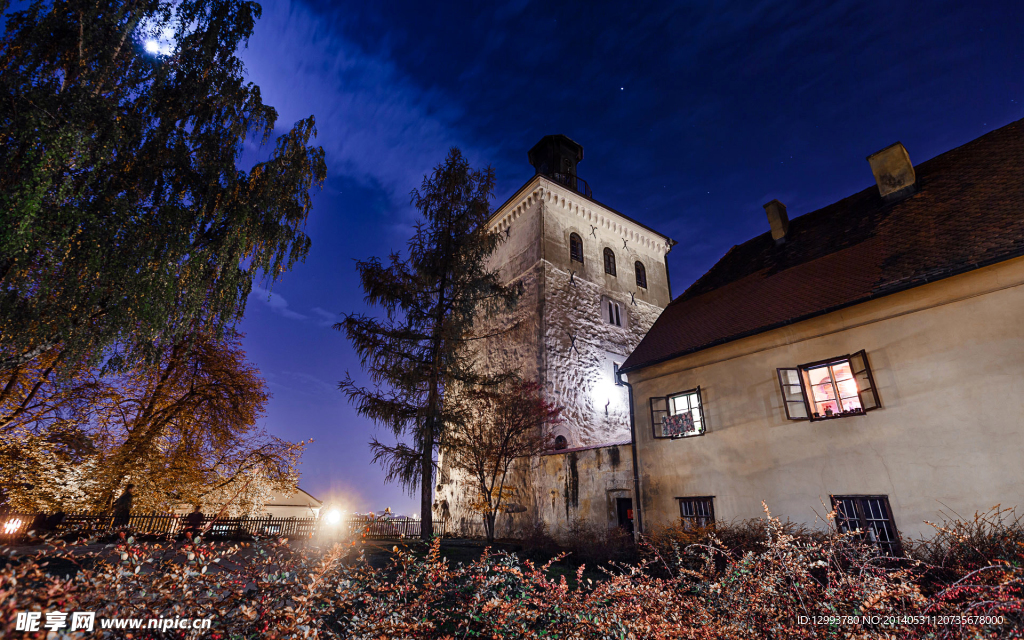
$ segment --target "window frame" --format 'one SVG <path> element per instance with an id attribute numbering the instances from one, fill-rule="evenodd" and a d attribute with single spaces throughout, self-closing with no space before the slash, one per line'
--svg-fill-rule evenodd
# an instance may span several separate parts
<path id="1" fill-rule="evenodd" d="M 614 252 L 610 247 L 606 247 L 603 249 L 604 265 L 605 274 L 613 277 L 617 277 L 616 260 Z"/>
<path id="2" fill-rule="evenodd" d="M 634 264 L 634 268 L 636 277 L 636 281 L 637 287 L 647 289 L 647 280 L 646 269 L 644 265 L 641 261 L 637 260 Z"/>
<path id="3" fill-rule="evenodd" d="M 569 237 L 570 251 L 570 263 L 574 261 L 584 265 L 584 248 L 582 238 L 579 234 L 572 232 Z M 578 253 L 574 250 L 578 247 Z"/>
<path id="4" fill-rule="evenodd" d="M 601 317 L 605 324 L 622 329 L 628 328 L 628 312 L 625 305 L 619 301 L 606 295 L 601 297 L 600 304 Z"/>
<path id="5" fill-rule="evenodd" d="M 853 353 L 808 363 L 793 367 L 780 368 L 776 370 L 785 413 L 788 420 L 797 420 L 822 421 L 863 415 L 882 406 L 865 349 Z M 857 397 L 861 408 L 830 415 L 819 415 L 815 413 L 808 371 L 813 369 L 837 364 L 847 362 L 857 387 Z M 788 400 L 785 387 L 795 386 L 784 381 L 782 372 L 797 371 L 806 416 L 795 416 L 790 406 L 796 401 Z M 859 359 L 863 364 L 863 369 L 857 370 L 854 363 Z M 838 396 L 837 386 L 837 400 L 842 400 Z M 861 384 L 865 379 L 867 384 Z"/>
<path id="6" fill-rule="evenodd" d="M 684 523 L 691 522 L 694 528 L 701 528 L 715 525 L 714 496 L 694 496 L 678 497 L 677 495 L 676 499 L 679 507 L 680 519 L 685 531 L 691 528 Z M 695 507 L 699 502 L 703 502 L 707 508 L 707 515 L 694 515 L 688 516 L 683 514 L 683 503 L 689 503 Z M 701 519 L 705 519 L 704 524 L 699 524 L 695 522 Z M 693 511 L 697 511 L 694 507 Z"/>
<path id="7" fill-rule="evenodd" d="M 707 425 L 705 416 L 703 410 L 703 398 L 701 392 L 701 388 L 699 385 L 694 388 L 664 396 L 653 396 L 649 398 L 649 403 L 651 419 L 652 437 L 656 439 L 676 440 L 704 436 L 707 432 Z M 668 413 L 670 400 L 677 397 L 695 394 L 699 402 L 698 409 L 701 431 L 688 435 L 683 433 L 672 435 L 658 435 L 657 428 L 660 423 L 655 416 L 656 413 L 665 413 L 665 415 L 677 415 Z M 665 410 L 655 409 L 655 401 L 665 401 Z"/>
<path id="8" fill-rule="evenodd" d="M 858 537 L 864 542 L 875 545 L 888 555 L 896 557 L 904 556 L 899 531 L 896 525 L 894 515 L 887 495 L 869 494 L 830 494 L 831 507 L 836 513 L 835 524 L 837 531 L 844 533 L 858 530 L 862 532 Z M 880 501 L 886 513 L 886 519 L 868 517 L 865 505 L 869 500 Z M 892 541 L 882 541 L 878 539 L 877 528 L 870 525 L 873 522 L 886 522 L 891 529 Z M 856 512 L 857 521 L 855 529 L 850 527 L 851 520 L 839 506 L 840 501 L 852 501 Z"/>

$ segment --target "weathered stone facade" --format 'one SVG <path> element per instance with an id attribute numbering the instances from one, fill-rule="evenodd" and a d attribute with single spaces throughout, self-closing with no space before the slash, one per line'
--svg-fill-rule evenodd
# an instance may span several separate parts
<path id="1" fill-rule="evenodd" d="M 615 366 L 624 362 L 671 299 L 665 258 L 674 242 L 561 183 L 557 177 L 538 173 L 495 213 L 488 224 L 505 238 L 491 259 L 506 281 L 522 280 L 525 289 L 517 311 L 525 325 L 515 339 L 495 339 L 481 348 L 484 362 L 514 363 L 526 378 L 541 381 L 550 399 L 563 408 L 563 422 L 553 427 L 550 435 L 565 437 L 566 449 L 521 462 L 516 471 L 516 484 L 525 513 L 500 517 L 498 535 L 512 536 L 542 522 L 550 535 L 562 538 L 575 520 L 600 533 L 618 524 L 617 499 L 632 499 L 633 477 L 627 387 L 615 384 Z M 437 491 L 437 503 L 447 505 L 456 524 L 480 519 L 464 510 L 472 491 L 462 479 L 444 470 Z M 575 233 L 582 242 L 582 262 L 570 257 L 570 236 Z M 614 254 L 615 275 L 606 274 L 605 250 Z M 642 263 L 647 287 L 639 286 L 635 264 Z M 575 173 L 570 184 L 576 186 Z"/>

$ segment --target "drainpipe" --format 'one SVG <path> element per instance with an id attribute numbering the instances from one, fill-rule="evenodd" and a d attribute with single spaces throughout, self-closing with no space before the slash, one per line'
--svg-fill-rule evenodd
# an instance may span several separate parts
<path id="1" fill-rule="evenodd" d="M 640 536 L 643 532 L 643 525 L 641 513 L 639 472 L 635 425 L 634 399 L 633 388 L 631 384 L 624 379 L 621 379 L 622 383 L 627 387 L 628 391 L 630 422 L 631 448 L 632 457 L 634 488 L 634 498 L 635 536 Z"/>

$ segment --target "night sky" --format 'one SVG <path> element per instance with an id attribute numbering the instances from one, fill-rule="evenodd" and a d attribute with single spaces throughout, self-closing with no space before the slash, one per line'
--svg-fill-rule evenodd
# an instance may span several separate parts
<path id="1" fill-rule="evenodd" d="M 376 427 L 356 415 L 335 387 L 347 370 L 365 380 L 346 338 L 330 328 L 340 313 L 366 310 L 353 261 L 405 249 L 415 217 L 408 194 L 454 145 L 461 148 L 475 166 L 492 165 L 497 173 L 496 208 L 534 174 L 525 154 L 544 134 L 565 133 L 586 148 L 578 174 L 590 183 L 595 198 L 678 241 L 668 258 L 674 295 L 678 295 L 733 245 L 769 230 L 762 204 L 776 197 L 786 204 L 792 219 L 874 184 L 865 156 L 899 140 L 916 164 L 1024 116 L 1024 2 L 916 1 L 597 3 L 268 2 L 244 57 L 250 79 L 261 87 L 265 102 L 279 109 L 279 128 L 314 113 L 330 172 L 323 191 L 316 194 L 307 229 L 314 243 L 310 255 L 268 292 L 258 289 L 251 298 L 242 328 L 249 357 L 258 364 L 274 395 L 264 423 L 272 433 L 292 440 L 315 439 L 303 457 L 301 485 L 314 495 L 352 511 L 391 508 L 412 515 L 419 505 L 397 486 L 387 486 L 366 445 Z"/>

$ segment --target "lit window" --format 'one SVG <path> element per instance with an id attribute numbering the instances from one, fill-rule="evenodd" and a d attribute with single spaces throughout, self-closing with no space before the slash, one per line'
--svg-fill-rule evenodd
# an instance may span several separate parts
<path id="1" fill-rule="evenodd" d="M 571 261 L 575 261 L 582 264 L 584 260 L 583 255 L 583 245 L 581 237 L 575 233 L 570 234 L 570 257 Z"/>
<path id="2" fill-rule="evenodd" d="M 612 276 L 616 276 L 616 269 L 614 252 L 609 248 L 605 248 L 603 253 L 604 257 L 604 263 L 605 273 Z"/>
<path id="3" fill-rule="evenodd" d="M 714 524 L 715 519 L 714 514 L 713 497 L 709 496 L 705 497 L 692 497 L 678 498 L 680 506 L 680 515 L 683 528 L 688 530 L 706 527 Z"/>
<path id="4" fill-rule="evenodd" d="M 654 397 L 650 399 L 652 416 L 653 434 L 655 438 L 668 438 L 673 439 L 701 435 L 705 433 L 705 426 L 700 391 L 700 387 L 671 396 L 661 397 Z"/>
<path id="5" fill-rule="evenodd" d="M 647 284 L 646 271 L 644 265 L 640 261 L 636 261 L 634 266 L 635 268 L 636 281 L 637 287 L 642 288 L 647 288 Z"/>
<path id="6" fill-rule="evenodd" d="M 899 537 L 888 501 L 887 496 L 831 496 L 832 505 L 836 512 L 836 526 L 840 533 L 859 531 L 861 539 L 878 546 L 888 555 L 895 556 L 902 555 Z"/>
<path id="7" fill-rule="evenodd" d="M 880 406 L 865 351 L 861 351 L 855 354 L 809 364 L 792 369 L 778 369 L 778 375 L 787 417 L 792 420 L 820 420 L 863 414 Z"/>

